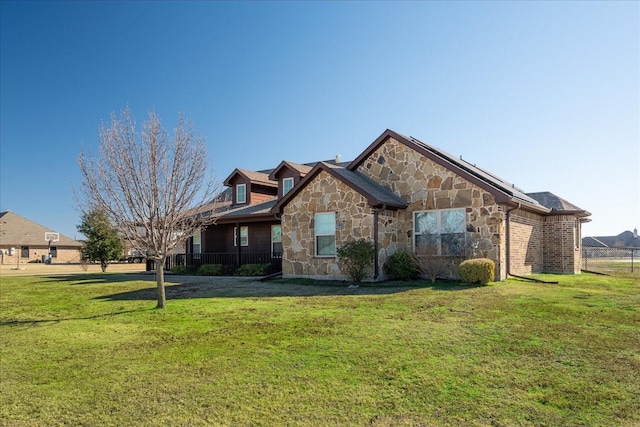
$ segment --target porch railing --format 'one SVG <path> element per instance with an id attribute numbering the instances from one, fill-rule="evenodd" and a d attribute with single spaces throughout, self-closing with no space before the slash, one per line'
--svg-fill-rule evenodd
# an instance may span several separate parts
<path id="1" fill-rule="evenodd" d="M 196 254 L 192 253 L 182 254 L 175 254 L 168 257 L 165 263 L 165 270 L 169 271 L 172 267 L 180 265 L 193 266 L 197 267 L 204 264 L 219 264 L 229 269 L 235 269 L 246 264 L 270 264 L 270 271 L 275 272 L 282 271 L 282 254 L 270 252 L 249 252 L 247 253 L 206 253 Z M 147 270 L 153 270 L 153 261 L 147 263 Z"/>

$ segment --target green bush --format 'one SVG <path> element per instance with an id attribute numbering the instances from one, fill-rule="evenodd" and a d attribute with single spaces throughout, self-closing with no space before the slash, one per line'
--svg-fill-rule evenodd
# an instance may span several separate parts
<path id="1" fill-rule="evenodd" d="M 270 264 L 266 263 L 267 264 L 245 264 L 236 269 L 234 274 L 240 276 L 262 276 L 266 275 L 270 268 Z"/>
<path id="2" fill-rule="evenodd" d="M 222 264 L 204 264 L 199 267 L 199 268 L 197 272 L 198 275 L 205 276 L 219 276 L 223 274 L 223 270 L 224 268 Z"/>
<path id="3" fill-rule="evenodd" d="M 171 269 L 170 270 L 172 274 L 179 275 L 190 275 L 195 274 L 197 270 L 197 266 L 185 265 L 178 265 L 171 267 Z"/>
<path id="4" fill-rule="evenodd" d="M 480 258 L 476 259 L 471 259 L 462 262 L 459 267 L 459 276 L 463 283 L 474 284 L 476 283 L 484 285 L 495 280 L 495 263 L 493 260 L 485 258 Z"/>
<path id="5" fill-rule="evenodd" d="M 341 270 L 355 283 L 359 283 L 367 276 L 367 272 L 374 263 L 375 249 L 372 243 L 364 239 L 348 241 L 347 243 L 337 249 L 337 253 Z"/>
<path id="6" fill-rule="evenodd" d="M 399 251 L 390 256 L 388 263 L 389 270 L 394 276 L 400 280 L 409 280 L 415 278 L 419 272 L 418 265 L 415 255 L 413 253 L 406 251 Z"/>

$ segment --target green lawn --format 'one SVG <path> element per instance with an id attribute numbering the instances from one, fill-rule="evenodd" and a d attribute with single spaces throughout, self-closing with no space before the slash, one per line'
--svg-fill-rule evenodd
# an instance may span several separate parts
<path id="1" fill-rule="evenodd" d="M 290 281 L 221 285 L 215 277 L 209 283 L 177 284 L 168 288 L 168 309 L 154 310 L 154 283 L 139 276 L 77 274 L 63 277 L 0 277 L 0 426 L 97 425 L 190 425 L 315 426 L 321 425 L 428 426 L 635 426 L 640 425 L 640 281 L 635 278 L 615 278 L 586 274 L 575 276 L 543 276 L 560 282 L 556 285 L 511 280 L 483 287 L 421 282 L 386 283 L 351 289 L 342 284 L 297 284 Z"/>

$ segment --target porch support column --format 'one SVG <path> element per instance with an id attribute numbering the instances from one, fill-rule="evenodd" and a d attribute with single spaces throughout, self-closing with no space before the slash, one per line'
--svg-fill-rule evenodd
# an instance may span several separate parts
<path id="1" fill-rule="evenodd" d="M 237 253 L 237 261 L 236 263 L 237 267 L 241 266 L 241 227 L 239 222 L 237 223 L 236 224 L 236 233 Z"/>

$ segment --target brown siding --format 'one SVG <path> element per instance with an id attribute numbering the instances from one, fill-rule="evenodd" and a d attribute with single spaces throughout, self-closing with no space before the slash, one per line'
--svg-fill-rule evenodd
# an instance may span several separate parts
<path id="1" fill-rule="evenodd" d="M 234 244 L 234 232 L 235 224 L 223 224 L 221 225 L 209 226 L 203 233 L 204 246 L 203 253 L 235 253 L 238 249 Z M 248 246 L 241 246 L 241 252 L 271 252 L 271 225 L 280 224 L 276 221 L 260 223 L 240 223 L 240 226 L 248 226 Z"/>
<path id="2" fill-rule="evenodd" d="M 294 186 L 300 181 L 300 174 L 297 170 L 293 170 L 288 168 L 284 168 L 277 174 L 278 182 L 278 197 L 281 198 L 284 196 L 283 191 L 283 180 L 286 178 L 293 178 Z"/>
<path id="3" fill-rule="evenodd" d="M 255 204 L 263 202 L 270 200 L 274 198 L 274 195 L 269 194 L 265 194 L 253 192 L 248 196 L 248 200 L 250 204 Z"/>

